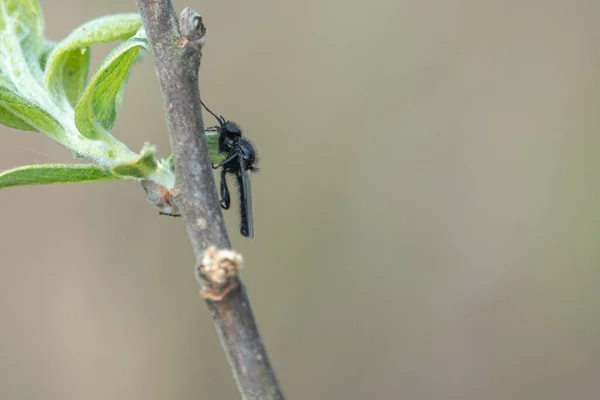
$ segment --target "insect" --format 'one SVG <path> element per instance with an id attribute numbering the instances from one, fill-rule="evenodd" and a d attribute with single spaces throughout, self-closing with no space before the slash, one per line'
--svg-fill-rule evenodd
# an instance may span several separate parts
<path id="1" fill-rule="evenodd" d="M 206 128 L 206 135 L 211 153 L 211 161 L 218 163 L 213 165 L 214 169 L 222 168 L 221 173 L 220 191 L 221 195 L 221 205 L 223 209 L 229 209 L 231 202 L 230 193 L 227 183 L 227 174 L 235 175 L 238 186 L 241 224 L 240 232 L 243 236 L 252 238 L 254 234 L 251 191 L 250 181 L 247 171 L 258 171 L 257 165 L 258 161 L 257 154 L 251 142 L 242 136 L 241 127 L 233 121 L 225 120 L 223 116 L 218 116 L 214 113 L 201 101 L 202 106 L 218 120 L 219 126 Z M 214 143 L 214 134 L 210 136 L 210 132 L 218 133 L 216 147 Z"/>

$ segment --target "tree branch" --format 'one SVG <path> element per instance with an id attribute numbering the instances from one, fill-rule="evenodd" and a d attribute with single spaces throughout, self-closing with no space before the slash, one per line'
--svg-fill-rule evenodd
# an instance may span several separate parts
<path id="1" fill-rule="evenodd" d="M 175 163 L 178 193 L 175 200 L 184 219 L 196 258 L 198 275 L 204 287 L 202 291 L 222 343 L 243 399 L 284 399 L 264 348 L 252 313 L 246 291 L 237 273 L 242 261 L 240 255 L 230 250 L 230 242 L 226 231 L 212 171 L 212 166 L 204 133 L 204 125 L 201 112 L 198 79 L 202 48 L 205 38 L 205 28 L 199 15 L 189 8 L 184 9 L 178 22 L 170 0 L 136 0 L 147 36 L 154 54 L 155 64 L 165 106 L 165 111 Z"/>

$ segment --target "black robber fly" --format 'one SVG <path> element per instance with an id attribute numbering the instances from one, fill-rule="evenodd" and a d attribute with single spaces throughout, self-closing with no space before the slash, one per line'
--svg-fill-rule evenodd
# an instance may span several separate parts
<path id="1" fill-rule="evenodd" d="M 228 174 L 234 175 L 238 184 L 241 226 L 240 231 L 243 236 L 252 238 L 254 234 L 252 211 L 252 204 L 250 180 L 247 171 L 257 171 L 258 156 L 251 142 L 242 136 L 241 127 L 233 121 L 225 120 L 222 116 L 218 116 L 214 113 L 201 101 L 202 106 L 218 120 L 219 126 L 207 128 L 206 133 L 214 169 L 221 168 L 221 205 L 223 209 L 229 209 L 231 201 L 226 178 Z M 214 146 L 214 134 L 210 135 L 211 131 L 218 134 L 216 146 Z"/>

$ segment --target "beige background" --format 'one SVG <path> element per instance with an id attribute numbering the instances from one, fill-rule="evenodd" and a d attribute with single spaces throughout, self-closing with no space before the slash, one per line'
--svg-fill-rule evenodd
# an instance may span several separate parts
<path id="1" fill-rule="evenodd" d="M 226 213 L 234 244 L 248 259 L 244 275 L 258 321 L 279 378 L 289 399 L 600 399 L 600 237 L 600 46 L 598 1 L 479 1 L 237 1 L 176 2 L 178 10 L 189 4 L 204 15 L 209 34 L 201 74 L 202 95 L 215 110 L 240 122 L 261 152 L 261 171 L 253 177 L 256 237 L 252 243 L 239 236 L 235 212 Z M 192 274 L 192 254 L 181 220 L 157 216 L 136 184 L 99 184 L 9 189 L 0 193 L 0 399 L 237 399 L 238 393 Z M 167 155 L 168 141 L 151 57 L 135 67 L 114 134 L 138 151 L 147 139 Z M 104 14 L 136 10 L 132 1 L 42 0 L 49 38 L 59 40 L 84 21 Z M 0 169 L 42 162 L 70 162 L 69 153 L 41 135 L 0 128 Z M 111 46 L 94 50 L 94 70 Z"/>

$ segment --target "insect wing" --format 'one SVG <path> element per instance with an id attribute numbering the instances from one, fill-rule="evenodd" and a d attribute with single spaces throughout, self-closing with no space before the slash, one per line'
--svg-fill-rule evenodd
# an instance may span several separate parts
<path id="1" fill-rule="evenodd" d="M 254 231 L 252 209 L 252 198 L 250 178 L 246 170 L 242 166 L 236 174 L 238 179 L 239 187 L 239 194 L 241 221 L 241 227 L 240 231 L 242 235 L 253 239 Z M 242 162 L 241 156 L 239 161 Z"/>

